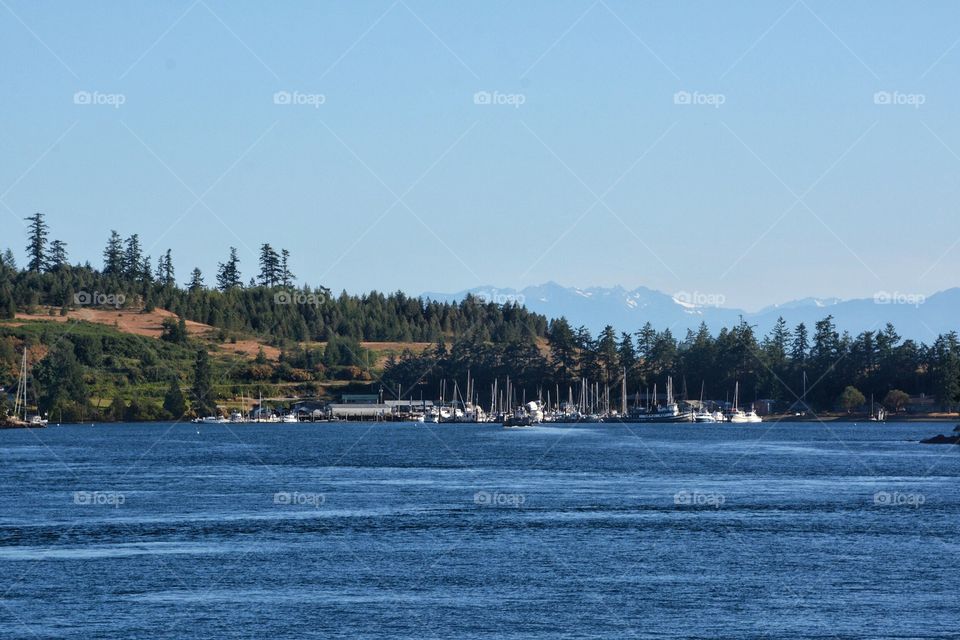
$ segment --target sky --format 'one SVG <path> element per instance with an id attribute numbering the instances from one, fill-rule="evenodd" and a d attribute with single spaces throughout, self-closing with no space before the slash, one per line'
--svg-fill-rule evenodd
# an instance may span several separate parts
<path id="1" fill-rule="evenodd" d="M 181 282 L 198 265 L 210 284 L 230 245 L 238 247 L 245 278 L 254 275 L 259 244 L 290 249 L 294 274 L 303 282 L 347 291 L 456 291 L 479 286 L 520 287 L 550 281 L 578 287 L 619 285 L 722 296 L 726 305 L 752 309 L 807 296 L 869 297 L 880 291 L 925 295 L 957 285 L 960 262 L 960 122 L 956 117 L 960 86 L 960 4 L 953 2 L 622 2 L 617 0 L 246 2 L 196 1 L 93 3 L 0 0 L 0 247 L 10 246 L 23 259 L 23 216 L 45 212 L 54 237 L 68 241 L 71 260 L 99 264 L 109 230 L 139 235 L 152 256 L 171 248 Z"/>

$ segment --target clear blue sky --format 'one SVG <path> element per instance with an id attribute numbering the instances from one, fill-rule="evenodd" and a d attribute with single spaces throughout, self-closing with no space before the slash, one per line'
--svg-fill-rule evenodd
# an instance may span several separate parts
<path id="1" fill-rule="evenodd" d="M 20 218 L 37 210 L 46 212 L 55 236 L 68 241 L 72 259 L 98 262 L 109 229 L 140 234 L 153 255 L 172 247 L 181 282 L 198 265 L 210 280 L 231 243 L 240 248 L 245 277 L 253 274 L 258 243 L 291 249 L 296 275 L 310 283 L 350 290 L 452 291 L 484 284 L 518 287 L 550 280 L 577 286 L 617 284 L 724 294 L 727 304 L 753 308 L 802 296 L 868 297 L 878 290 L 928 293 L 956 285 L 960 256 L 960 125 L 959 121 L 960 5 L 954 2 L 629 2 L 613 1 L 441 2 L 403 1 L 83 3 L 1 0 L 0 7 L 0 221 L 0 244 L 23 254 Z M 305 94 L 323 95 L 323 104 L 274 104 L 275 91 Z M 78 90 L 104 102 L 121 93 L 124 104 L 74 104 Z M 524 104 L 474 104 L 476 91 L 498 92 L 496 99 Z M 723 105 L 675 104 L 678 90 Z M 875 104 L 879 90 L 909 104 Z"/>

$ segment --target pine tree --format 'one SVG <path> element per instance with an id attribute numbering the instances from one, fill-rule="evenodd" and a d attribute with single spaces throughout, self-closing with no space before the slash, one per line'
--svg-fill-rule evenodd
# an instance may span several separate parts
<path id="1" fill-rule="evenodd" d="M 104 265 L 103 271 L 104 275 L 109 275 L 118 276 L 123 275 L 124 267 L 124 257 L 123 242 L 120 235 L 115 230 L 111 230 L 111 234 L 106 247 L 103 253 Z"/>
<path id="2" fill-rule="evenodd" d="M 47 259 L 47 263 L 46 267 L 48 271 L 55 271 L 67 265 L 68 264 L 67 243 L 60 240 L 55 240 L 51 242 L 49 255 Z"/>
<path id="3" fill-rule="evenodd" d="M 169 386 L 163 401 L 163 409 L 174 419 L 179 420 L 186 412 L 186 402 L 183 394 L 180 388 L 179 381 L 176 376 L 172 376 L 170 380 Z"/>
<path id="4" fill-rule="evenodd" d="M 791 359 L 794 364 L 802 366 L 806 361 L 809 351 L 808 331 L 805 324 L 801 321 L 794 330 L 794 335 L 791 350 Z"/>
<path id="5" fill-rule="evenodd" d="M 142 247 L 139 239 L 139 235 L 135 233 L 126 240 L 126 245 L 123 258 L 123 273 L 125 277 L 132 280 L 139 279 L 141 275 L 143 262 Z"/>
<path id="6" fill-rule="evenodd" d="M 260 266 L 259 285 L 267 287 L 273 287 L 277 285 L 281 278 L 281 265 L 279 256 L 269 243 L 264 243 L 261 247 L 261 251 L 259 261 Z"/>
<path id="7" fill-rule="evenodd" d="M 242 287 L 242 280 L 238 265 L 240 265 L 236 247 L 230 247 L 230 254 L 226 263 L 220 263 L 218 267 L 217 282 L 218 288 L 222 291 L 227 291 L 231 289 Z"/>
<path id="8" fill-rule="evenodd" d="M 206 351 L 202 349 L 197 351 L 194 369 L 194 381 L 192 392 L 193 410 L 199 416 L 207 416 L 216 415 L 217 411 L 212 382 L 212 374 L 209 361 L 209 357 Z"/>
<path id="9" fill-rule="evenodd" d="M 281 285 L 287 288 L 292 287 L 296 276 L 290 271 L 289 262 L 290 252 L 286 249 L 281 249 L 280 273 Z"/>
<path id="10" fill-rule="evenodd" d="M 35 272 L 40 272 L 46 265 L 46 257 L 45 253 L 48 235 L 48 228 L 42 213 L 38 212 L 24 219 L 29 221 L 28 242 L 27 249 L 28 261 L 27 270 Z"/>
<path id="11" fill-rule="evenodd" d="M 199 268 L 194 268 L 191 273 L 191 278 L 187 286 L 189 292 L 196 292 L 202 290 L 204 287 L 202 272 Z"/>
<path id="12" fill-rule="evenodd" d="M 11 249 L 7 248 L 0 257 L 0 266 L 15 270 L 17 269 L 17 263 L 14 255 Z"/>
<path id="13" fill-rule="evenodd" d="M 173 287 L 175 284 L 175 273 L 171 250 L 168 248 L 165 254 L 160 258 L 157 277 L 157 281 L 167 287 Z"/>

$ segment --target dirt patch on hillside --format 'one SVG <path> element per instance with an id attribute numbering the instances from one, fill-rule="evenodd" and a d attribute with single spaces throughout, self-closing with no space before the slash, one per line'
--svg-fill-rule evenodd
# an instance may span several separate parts
<path id="1" fill-rule="evenodd" d="M 167 318 L 177 319 L 176 314 L 159 308 L 149 312 L 126 309 L 113 310 L 109 309 L 82 308 L 70 310 L 67 316 L 60 316 L 58 308 L 52 316 L 46 313 L 29 314 L 17 313 L 16 320 L 27 320 L 65 322 L 70 319 L 80 320 L 114 327 L 121 332 L 159 339 L 162 332 L 162 321 Z M 262 346 L 268 359 L 276 360 L 281 352 L 275 347 L 254 340 L 242 339 L 234 343 L 220 343 L 220 351 L 251 358 L 255 357 Z M 217 330 L 210 325 L 187 320 L 185 325 L 189 336 L 211 339 Z"/>

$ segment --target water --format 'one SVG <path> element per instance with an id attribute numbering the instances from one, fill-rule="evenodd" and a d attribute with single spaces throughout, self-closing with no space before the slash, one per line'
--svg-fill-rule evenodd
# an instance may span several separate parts
<path id="1" fill-rule="evenodd" d="M 918 445 L 916 439 L 951 429 L 945 424 L 596 425 L 507 430 L 495 426 L 374 424 L 194 425 L 55 426 L 43 431 L 0 431 L 0 638 L 299 637 L 488 638 L 956 638 L 960 627 L 960 491 L 960 447 Z"/>

